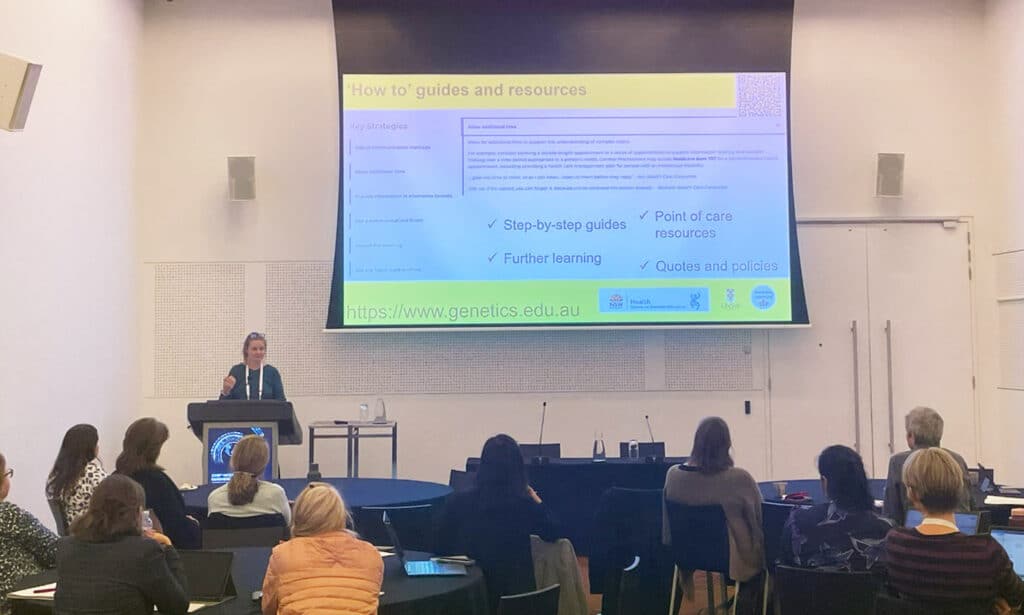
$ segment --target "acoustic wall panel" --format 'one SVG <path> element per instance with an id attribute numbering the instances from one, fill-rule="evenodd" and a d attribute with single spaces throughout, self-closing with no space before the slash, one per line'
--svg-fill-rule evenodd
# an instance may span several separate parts
<path id="1" fill-rule="evenodd" d="M 754 388 L 752 345 L 752 334 L 750 330 L 734 329 L 678 330 L 666 332 L 665 347 L 665 381 L 667 390 L 688 391 L 731 391 L 750 390 Z"/>
<path id="2" fill-rule="evenodd" d="M 241 361 L 241 344 L 245 334 L 244 327 L 245 265 L 218 263 L 164 263 L 155 265 L 154 393 L 156 397 L 201 399 L 216 398 L 221 387 L 222 380 L 230 366 Z"/>

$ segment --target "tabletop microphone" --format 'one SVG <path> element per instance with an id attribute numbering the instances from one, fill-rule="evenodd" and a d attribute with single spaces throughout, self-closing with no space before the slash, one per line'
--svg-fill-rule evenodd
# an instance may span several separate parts
<path id="1" fill-rule="evenodd" d="M 650 437 L 651 443 L 652 444 L 650 454 L 645 456 L 645 462 L 650 463 L 654 463 L 658 461 L 661 456 L 658 451 L 653 432 L 649 418 L 649 415 L 645 415 L 645 420 Z"/>
<path id="2" fill-rule="evenodd" d="M 653 435 L 653 431 L 651 427 L 651 424 L 649 419 L 649 415 L 645 415 L 645 421 L 649 432 L 650 438 L 651 443 L 654 444 L 655 443 L 655 439 Z"/>
<path id="3" fill-rule="evenodd" d="M 543 454 L 543 435 L 546 416 L 546 411 L 547 401 L 542 401 L 542 414 L 540 426 L 540 431 L 537 448 L 537 454 L 532 461 L 535 463 L 543 463 L 547 461 L 547 459 Z"/>

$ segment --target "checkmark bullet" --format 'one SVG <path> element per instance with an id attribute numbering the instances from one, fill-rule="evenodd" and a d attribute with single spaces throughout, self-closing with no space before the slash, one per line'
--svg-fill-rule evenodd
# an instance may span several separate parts
<path id="1" fill-rule="evenodd" d="M 493 227 L 496 222 L 496 218 L 489 223 L 487 224 L 488 228 L 493 228 Z"/>
<path id="2" fill-rule="evenodd" d="M 648 210 L 644 212 L 638 217 L 642 220 L 644 219 L 649 212 L 649 210 Z"/>
<path id="3" fill-rule="evenodd" d="M 493 260 L 495 257 L 497 253 L 494 253 L 488 257 L 488 261 L 491 262 L 493 262 Z"/>
<path id="4" fill-rule="evenodd" d="M 648 261 L 646 261 L 640 266 L 641 270 L 644 270 L 648 264 L 649 263 L 649 259 Z"/>

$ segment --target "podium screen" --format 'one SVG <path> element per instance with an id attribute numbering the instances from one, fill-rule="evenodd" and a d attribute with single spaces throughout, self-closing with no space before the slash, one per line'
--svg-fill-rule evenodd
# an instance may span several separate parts
<path id="1" fill-rule="evenodd" d="M 208 452 L 204 464 L 204 475 L 208 484 L 221 484 L 226 483 L 230 480 L 233 473 L 230 462 L 234 447 L 243 437 L 254 434 L 263 437 L 269 446 L 270 451 L 268 463 L 260 478 L 264 480 L 270 480 L 274 478 L 274 468 L 276 468 L 276 438 L 275 427 L 269 424 L 242 426 L 207 426 L 204 430 L 204 438 L 205 448 Z"/>

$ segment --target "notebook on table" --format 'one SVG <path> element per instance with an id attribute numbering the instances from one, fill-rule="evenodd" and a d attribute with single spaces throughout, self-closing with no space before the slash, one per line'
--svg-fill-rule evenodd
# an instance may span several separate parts
<path id="1" fill-rule="evenodd" d="M 1024 580 L 1024 528 L 1004 528 L 992 528 L 991 535 L 1004 549 L 1007 553 L 1013 565 L 1015 573 Z"/>
<path id="2" fill-rule="evenodd" d="M 181 550 L 179 553 L 188 583 L 189 599 L 189 613 L 230 600 L 237 594 L 231 573 L 233 553 L 229 551 Z"/>
<path id="3" fill-rule="evenodd" d="M 411 577 L 426 576 L 463 576 L 468 573 L 464 565 L 435 562 L 430 560 L 416 561 L 407 561 L 404 550 L 396 533 L 390 521 L 387 511 L 383 511 L 383 523 L 390 539 L 394 546 L 394 551 L 402 563 L 406 575 Z"/>

